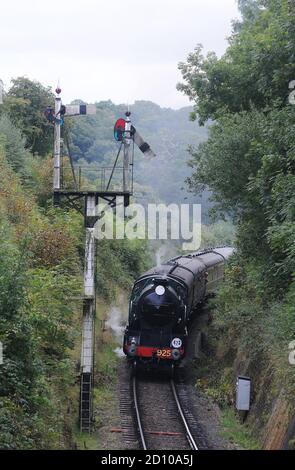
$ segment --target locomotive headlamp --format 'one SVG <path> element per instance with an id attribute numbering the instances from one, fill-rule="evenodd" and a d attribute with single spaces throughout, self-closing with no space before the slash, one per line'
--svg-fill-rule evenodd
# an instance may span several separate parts
<path id="1" fill-rule="evenodd" d="M 128 355 L 133 356 L 136 354 L 136 346 L 137 345 L 133 344 L 129 347 L 128 354 Z"/>
<path id="2" fill-rule="evenodd" d="M 162 296 L 165 292 L 165 287 L 161 285 L 157 285 L 155 289 L 156 294 L 160 296 Z"/>
<path id="3" fill-rule="evenodd" d="M 180 359 L 181 354 L 179 350 L 177 349 L 173 349 L 171 353 L 173 360 L 178 361 L 176 360 Z"/>
<path id="4" fill-rule="evenodd" d="M 128 354 L 131 356 L 134 356 L 136 353 L 136 338 L 133 337 L 131 340 L 131 344 L 128 350 Z"/>

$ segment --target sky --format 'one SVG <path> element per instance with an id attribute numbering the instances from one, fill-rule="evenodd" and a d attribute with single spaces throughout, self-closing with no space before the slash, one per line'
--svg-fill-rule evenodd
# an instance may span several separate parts
<path id="1" fill-rule="evenodd" d="M 199 42 L 204 46 L 205 53 L 212 50 L 219 56 L 223 54 L 227 45 L 226 38 L 231 34 L 231 20 L 239 17 L 236 0 L 81 0 L 52 0 L 48 2 L 41 0 L 10 0 L 1 3 L 0 14 L 0 76 L 6 89 L 10 86 L 10 79 L 19 76 L 26 76 L 54 89 L 59 79 L 62 90 L 63 103 L 68 103 L 74 99 L 79 98 L 91 102 L 111 99 L 115 103 L 132 103 L 136 100 L 151 100 L 164 107 L 179 108 L 190 104 L 187 97 L 176 90 L 176 83 L 182 80 L 177 64 L 185 59 Z"/>

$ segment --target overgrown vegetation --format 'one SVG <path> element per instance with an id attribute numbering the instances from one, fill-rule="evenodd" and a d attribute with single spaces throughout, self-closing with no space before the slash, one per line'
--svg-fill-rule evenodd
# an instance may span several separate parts
<path id="1" fill-rule="evenodd" d="M 231 221 L 226 221 L 220 220 L 220 221 L 207 225 L 202 224 L 201 239 L 201 248 L 211 248 L 224 245 L 233 246 L 235 242 L 235 227 Z"/>
<path id="2" fill-rule="evenodd" d="M 231 442 L 239 446 L 239 448 L 247 450 L 259 450 L 259 445 L 256 440 L 254 440 L 246 426 L 244 426 L 239 422 L 238 422 L 234 413 L 232 409 L 227 409 L 223 414 L 221 422 L 222 428 L 223 428 L 222 435 L 226 438 Z"/>
<path id="3" fill-rule="evenodd" d="M 189 55 L 187 63 L 179 64 L 185 82 L 178 87 L 196 102 L 192 118 L 203 124 L 210 119 L 214 120 L 210 128 L 208 141 L 191 151 L 193 174 L 188 181 L 191 189 L 197 192 L 208 186 L 212 190 L 217 213 L 230 214 L 236 225 L 237 251 L 227 273 L 227 280 L 216 298 L 214 317 L 216 333 L 224 348 L 219 357 L 231 370 L 233 381 L 235 372 L 252 374 L 257 396 L 271 375 L 264 414 L 270 416 L 272 409 L 271 398 L 275 398 L 281 390 L 291 402 L 289 421 L 294 413 L 294 367 L 288 363 L 288 346 L 295 334 L 294 307 L 295 235 L 295 166 L 295 107 L 288 102 L 289 83 L 295 76 L 294 45 L 295 17 L 294 3 L 286 0 L 240 0 L 239 4 L 243 20 L 234 24 L 227 51 L 220 59 L 213 53 L 203 56 L 200 45 Z M 264 416 L 260 423 L 249 417 L 255 429 L 263 436 L 263 426 L 267 421 Z"/>
<path id="4" fill-rule="evenodd" d="M 25 190 L 20 177 L 10 168 L 2 148 L 0 157 L 2 182 L 0 192 L 1 224 L 0 253 L 0 339 L 3 343 L 4 361 L 0 368 L 0 420 L 1 424 L 0 447 L 5 449 L 56 448 L 70 445 L 64 430 L 68 391 L 74 382 L 73 372 L 74 368 L 67 351 L 73 344 L 77 330 L 73 324 L 73 320 L 77 307 L 74 297 L 78 295 L 80 290 L 79 266 L 80 262 L 75 246 L 65 245 L 59 255 L 55 237 L 50 238 L 40 246 L 38 240 L 48 224 L 63 227 L 63 236 L 73 241 L 77 238 L 70 225 L 65 227 L 58 211 L 52 212 L 50 217 L 40 211 L 32 194 Z M 69 212 L 68 217 L 75 227 L 75 216 Z"/>
<path id="5" fill-rule="evenodd" d="M 4 361 L 0 368 L 0 449 L 48 449 L 69 448 L 74 446 L 73 431 L 76 427 L 78 401 L 77 364 L 80 353 L 78 346 L 81 334 L 82 290 L 82 274 L 84 259 L 84 231 L 82 217 L 73 210 L 51 206 L 52 168 L 51 152 L 53 129 L 44 121 L 43 110 L 52 100 L 52 94 L 40 84 L 23 78 L 17 78 L 4 98 L 4 104 L 0 108 L 0 171 L 1 175 L 0 192 L 0 340 L 3 344 Z M 143 268 L 146 254 L 144 244 L 123 240 L 118 244 L 105 240 L 98 251 L 98 268 L 97 273 L 99 294 L 110 300 L 117 287 L 127 288 Z M 105 361 L 106 367 L 111 368 L 113 352 L 109 350 Z M 105 381 L 109 380 L 111 371 L 101 369 Z"/>
<path id="6" fill-rule="evenodd" d="M 99 244 L 97 264 L 97 288 L 98 294 L 108 300 L 113 299 L 118 287 L 129 289 L 132 287 L 132 283 L 136 277 L 147 269 L 149 258 L 147 250 L 147 243 L 143 240 L 125 240 L 100 240 Z"/>

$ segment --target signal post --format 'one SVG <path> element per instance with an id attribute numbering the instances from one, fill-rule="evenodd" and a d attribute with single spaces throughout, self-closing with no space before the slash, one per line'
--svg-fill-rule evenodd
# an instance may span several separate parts
<path id="1" fill-rule="evenodd" d="M 81 432 L 90 432 L 93 418 L 93 410 L 92 395 L 94 379 L 95 339 L 96 295 L 96 264 L 97 244 L 94 234 L 95 224 L 99 217 L 97 210 L 99 199 L 103 200 L 114 209 L 116 205 L 117 197 L 122 196 L 124 203 L 124 207 L 128 207 L 133 185 L 133 150 L 132 140 L 137 145 L 144 155 L 154 156 L 150 146 L 145 142 L 131 123 L 130 111 L 126 111 L 126 120 L 120 119 L 116 122 L 114 130 L 115 139 L 121 143 L 107 185 L 96 189 L 83 189 L 77 185 L 74 165 L 69 153 L 75 186 L 75 190 L 65 187 L 62 175 L 62 163 L 63 159 L 62 148 L 63 140 L 61 136 L 65 118 L 69 116 L 91 115 L 96 114 L 96 105 L 63 105 L 60 96 L 61 90 L 59 85 L 56 89 L 55 108 L 48 107 L 45 112 L 45 116 L 54 126 L 54 152 L 53 159 L 54 163 L 53 182 L 53 202 L 57 206 L 62 200 L 81 212 L 81 204 L 77 205 L 78 200 L 83 202 L 84 209 L 82 213 L 84 217 L 85 233 L 84 289 L 83 298 L 82 333 L 80 376 L 79 424 Z M 109 190 L 110 183 L 114 174 L 117 164 L 122 146 L 123 145 L 122 190 Z"/>

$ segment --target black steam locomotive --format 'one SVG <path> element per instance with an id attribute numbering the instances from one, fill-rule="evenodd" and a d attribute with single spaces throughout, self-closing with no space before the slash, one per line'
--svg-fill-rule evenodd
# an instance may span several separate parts
<path id="1" fill-rule="evenodd" d="M 186 354 L 187 324 L 198 306 L 209 294 L 214 292 L 224 277 L 224 269 L 226 261 L 233 251 L 232 247 L 222 247 L 201 252 L 197 252 L 171 259 L 162 265 L 151 269 L 138 278 L 134 285 L 130 300 L 128 324 L 125 331 L 123 345 L 123 351 L 134 365 L 140 364 L 149 367 L 162 365 L 172 367 L 179 364 Z"/>

